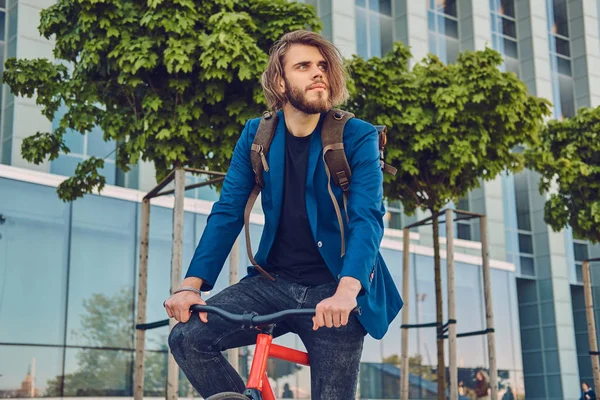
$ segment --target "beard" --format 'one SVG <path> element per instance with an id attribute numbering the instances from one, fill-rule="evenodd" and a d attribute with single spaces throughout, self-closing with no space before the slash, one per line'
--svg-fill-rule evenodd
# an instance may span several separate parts
<path id="1" fill-rule="evenodd" d="M 317 92 L 318 98 L 311 101 L 307 100 L 305 91 L 293 85 L 284 77 L 286 95 L 289 103 L 298 110 L 306 114 L 318 114 L 329 111 L 331 107 L 330 101 L 326 94 L 328 92 Z"/>

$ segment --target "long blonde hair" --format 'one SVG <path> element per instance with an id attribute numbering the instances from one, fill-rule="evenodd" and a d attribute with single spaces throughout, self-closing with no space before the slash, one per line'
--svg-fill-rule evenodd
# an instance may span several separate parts
<path id="1" fill-rule="evenodd" d="M 313 46 L 319 49 L 326 61 L 328 66 L 328 76 L 330 92 L 330 100 L 333 108 L 342 104 L 348 99 L 349 95 L 346 85 L 346 72 L 343 65 L 343 60 L 339 51 L 328 39 L 321 35 L 310 31 L 302 30 L 298 30 L 287 33 L 274 43 L 269 52 L 269 59 L 267 68 L 262 75 L 261 82 L 263 89 L 269 108 L 275 111 L 283 108 L 287 100 L 287 96 L 279 91 L 279 85 L 280 79 L 285 77 L 284 73 L 283 58 L 291 45 L 298 44 Z"/>

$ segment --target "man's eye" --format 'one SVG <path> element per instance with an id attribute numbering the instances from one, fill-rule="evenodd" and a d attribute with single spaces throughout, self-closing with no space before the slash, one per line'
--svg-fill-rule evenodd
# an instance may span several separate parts
<path id="1" fill-rule="evenodd" d="M 308 67 L 305 65 L 301 65 L 298 67 L 299 68 L 297 69 L 304 70 Z"/>
<path id="2" fill-rule="evenodd" d="M 327 70 L 327 66 L 325 65 L 320 65 L 319 67 L 322 71 L 326 72 Z"/>

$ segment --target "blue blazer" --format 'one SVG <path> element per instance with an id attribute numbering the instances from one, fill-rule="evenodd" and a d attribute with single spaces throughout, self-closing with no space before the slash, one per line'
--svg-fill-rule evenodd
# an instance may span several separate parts
<path id="1" fill-rule="evenodd" d="M 357 299 L 358 304 L 362 311 L 358 318 L 369 334 L 377 339 L 382 338 L 403 304 L 395 284 L 379 251 L 379 247 L 384 233 L 383 218 L 385 211 L 383 204 L 383 175 L 381 170 L 377 130 L 371 125 L 356 118 L 350 119 L 345 125 L 343 142 L 352 174 L 348 203 L 349 225 L 345 226 L 346 254 L 341 258 L 341 242 L 338 221 L 327 187 L 328 181 L 322 156 L 321 125 L 325 112 L 310 139 L 306 191 L 306 201 L 307 213 L 315 243 L 321 242 L 319 249 L 333 276 L 338 280 L 347 275 L 360 281 L 363 289 Z M 213 207 L 201 239 L 190 264 L 186 277 L 198 277 L 204 280 L 202 291 L 211 290 L 231 249 L 243 226 L 246 202 L 255 184 L 255 180 L 250 161 L 250 149 L 261 119 L 257 118 L 248 121 L 235 148 L 229 169 L 225 178 L 220 197 Z M 267 158 L 270 169 L 263 175 L 265 184 L 261 197 L 265 223 L 259 247 L 254 259 L 264 268 L 278 228 L 282 204 L 284 177 L 285 125 L 283 112 L 278 111 L 279 120 Z M 343 211 L 342 190 L 332 183 L 332 188 Z M 251 265 L 248 269 L 249 276 L 259 274 Z"/>

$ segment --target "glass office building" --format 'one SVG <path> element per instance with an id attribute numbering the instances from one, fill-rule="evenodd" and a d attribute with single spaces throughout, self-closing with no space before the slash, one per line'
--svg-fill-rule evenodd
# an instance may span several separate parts
<path id="1" fill-rule="evenodd" d="M 100 129 L 83 136 L 71 131 L 67 136 L 72 153 L 39 165 L 28 164 L 19 153 L 22 139 L 39 131 L 50 131 L 56 122 L 46 120 L 33 100 L 13 96 L 5 85 L 0 89 L 0 364 L 0 398 L 41 397 L 132 397 L 140 205 L 141 196 L 156 184 L 152 164 L 142 163 L 127 174 L 117 169 L 111 155 L 115 144 L 102 142 Z M 553 118 L 571 117 L 579 107 L 600 106 L 600 38 L 600 0 L 304 0 L 314 6 L 325 27 L 323 31 L 346 56 L 378 57 L 389 51 L 396 40 L 411 46 L 415 64 L 430 52 L 449 64 L 463 51 L 493 47 L 504 55 L 503 70 L 518 74 L 533 94 L 553 101 Z M 543 221 L 544 196 L 537 191 L 538 176 L 529 170 L 515 175 L 502 175 L 461 198 L 456 207 L 487 214 L 492 273 L 492 287 L 501 400 L 510 389 L 515 399 L 579 399 L 581 380 L 592 381 L 581 276 L 581 260 L 600 256 L 600 248 L 574 237 L 569 229 L 554 233 Z M 485 330 L 478 221 L 462 222 L 456 224 L 457 332 Z M 0 61 L 10 58 L 52 57 L 52 43 L 39 37 L 39 11 L 55 0 L 0 0 Z M 361 399 L 399 398 L 400 316 L 381 341 L 366 338 L 358 391 Z M 172 200 L 166 197 L 153 201 L 150 228 L 148 322 L 165 318 L 162 303 L 169 292 Z M 407 300 L 411 323 L 434 322 L 435 312 L 431 227 L 421 227 L 411 232 L 411 282 Z M 410 399 L 435 399 L 436 349 L 434 328 L 410 329 Z M 109 184 L 101 196 L 91 195 L 70 204 L 56 199 L 56 185 L 74 170 L 77 162 L 91 156 L 109 156 L 104 169 Z M 209 188 L 189 190 L 186 203 L 183 268 L 187 266 L 217 195 Z M 147 332 L 145 396 L 164 397 L 166 377 L 166 327 Z M 402 287 L 400 227 L 427 215 L 405 216 L 400 202 L 389 202 L 382 251 L 398 287 Z M 459 338 L 458 361 L 461 398 L 468 398 L 476 371 L 489 368 L 485 336 Z M 310 370 L 279 363 L 272 366 L 273 384 L 279 394 L 287 383 L 296 398 L 310 398 Z M 253 352 L 251 347 L 240 351 L 241 372 L 246 374 Z M 211 296 L 227 285 L 228 260 Z M 294 336 L 284 336 L 277 342 L 302 349 L 302 344 Z M 242 277 L 248 264 L 242 237 L 239 270 Z M 593 270 L 593 294 L 600 303 L 600 276 Z M 181 397 L 195 396 L 184 377 L 179 384 Z M 258 241 L 262 225 L 252 225 L 252 239 Z M 188 184 L 205 179 L 188 176 Z"/>

